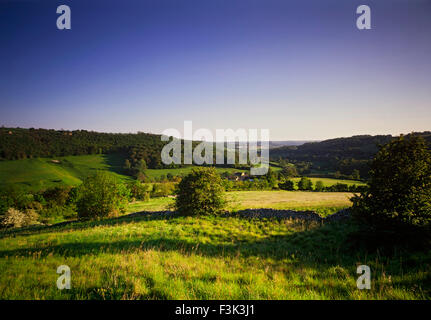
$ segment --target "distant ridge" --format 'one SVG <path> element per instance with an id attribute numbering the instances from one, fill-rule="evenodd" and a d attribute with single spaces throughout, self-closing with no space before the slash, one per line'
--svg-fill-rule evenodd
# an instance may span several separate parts
<path id="1" fill-rule="evenodd" d="M 378 151 L 378 146 L 385 144 L 396 138 L 398 136 L 386 135 L 355 135 L 357 136 L 330 139 L 317 142 L 308 142 L 301 145 L 293 146 L 283 146 L 271 149 L 270 156 L 271 160 L 276 161 L 280 159 L 284 159 L 291 163 L 297 164 L 300 167 L 305 168 L 302 173 L 310 174 L 316 172 L 334 172 L 338 171 L 342 174 L 347 175 L 351 175 L 354 170 L 359 170 L 361 177 L 366 177 L 368 173 L 368 163 Z M 407 137 L 412 134 L 422 136 L 428 143 L 431 147 L 431 131 L 417 132 L 403 135 Z"/>
<path id="2" fill-rule="evenodd" d="M 270 141 L 269 143 L 269 147 L 272 148 L 276 148 L 286 146 L 297 146 L 302 145 L 306 143 L 316 142 L 320 142 L 322 140 L 287 140 L 285 141 Z"/>

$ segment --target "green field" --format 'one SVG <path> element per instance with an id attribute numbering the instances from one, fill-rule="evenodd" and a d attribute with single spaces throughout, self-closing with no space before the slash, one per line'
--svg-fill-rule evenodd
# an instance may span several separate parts
<path id="1" fill-rule="evenodd" d="M 353 226 L 345 224 L 325 225 L 321 226 L 304 222 L 216 217 L 165 218 L 148 215 L 89 222 L 81 222 L 60 226 L 31 228 L 12 232 L 0 232 L 0 299 L 430 299 L 430 272 L 431 252 L 424 254 L 399 250 L 393 255 L 382 257 L 377 253 L 365 252 L 347 247 L 347 237 Z M 356 267 L 361 264 L 369 265 L 372 271 L 372 290 L 359 290 L 356 286 Z M 57 268 L 62 264 L 71 268 L 71 290 L 58 290 L 56 286 Z"/>
<path id="2" fill-rule="evenodd" d="M 335 192 L 312 192 L 290 191 L 236 191 L 232 192 L 226 192 L 226 198 L 229 210 L 240 210 L 254 208 L 266 208 L 298 210 L 311 210 L 315 211 L 323 216 L 351 206 L 349 199 L 352 195 L 351 193 Z M 165 197 L 161 198 L 153 198 L 146 202 L 137 202 L 129 205 L 129 212 L 150 211 L 158 211 L 167 210 L 174 201 L 173 197 Z"/>
<path id="3" fill-rule="evenodd" d="M 96 170 L 107 170 L 124 181 L 131 180 L 131 178 L 121 174 L 121 170 L 124 160 L 121 156 L 117 155 L 93 155 L 73 156 L 50 158 L 41 158 L 10 161 L 0 161 L 0 184 L 12 184 L 15 186 L 30 190 L 36 190 L 63 185 L 77 185 L 86 177 Z M 58 160 L 60 163 L 55 163 L 51 160 Z"/>
<path id="4" fill-rule="evenodd" d="M 309 178 L 313 183 L 313 185 L 315 185 L 317 181 L 322 181 L 323 185 L 326 187 L 334 185 L 338 183 L 345 184 L 349 185 L 347 186 L 355 185 L 359 186 L 361 185 L 365 185 L 365 183 L 360 181 L 352 180 L 341 179 L 327 178 L 319 178 L 311 177 Z M 297 177 L 298 178 L 292 178 L 291 180 L 297 183 L 301 178 Z"/>

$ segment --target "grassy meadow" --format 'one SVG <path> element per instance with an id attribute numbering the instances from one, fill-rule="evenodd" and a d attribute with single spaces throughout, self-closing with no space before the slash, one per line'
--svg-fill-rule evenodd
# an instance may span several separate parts
<path id="1" fill-rule="evenodd" d="M 234 211 L 246 209 L 261 208 L 268 208 L 290 210 L 310 210 L 315 211 L 323 216 L 351 206 L 350 198 L 352 197 L 352 193 L 336 192 L 317 192 L 295 191 L 235 191 L 231 192 L 226 192 L 226 196 L 227 206 L 230 211 Z M 160 198 L 153 198 L 146 202 L 136 202 L 129 205 L 128 212 L 149 211 L 155 211 L 168 210 L 170 205 L 174 203 L 174 198 L 170 197 L 162 197 Z"/>
<path id="2" fill-rule="evenodd" d="M 353 180 L 342 179 L 326 178 L 321 178 L 311 177 L 309 178 L 312 182 L 314 186 L 315 185 L 317 181 L 322 181 L 324 187 L 328 187 L 333 185 L 337 183 L 346 184 L 349 186 L 355 185 L 360 186 L 365 185 L 365 183 L 361 181 Z M 302 178 L 297 177 L 295 178 L 290 179 L 296 183 Z"/>
<path id="3" fill-rule="evenodd" d="M 348 248 L 346 238 L 354 227 L 346 224 L 329 224 L 321 226 L 292 220 L 246 219 L 231 217 L 179 217 L 165 218 L 155 215 L 144 215 L 89 222 L 79 222 L 58 226 L 29 228 L 0 234 L 0 299 L 430 299 L 430 273 L 431 251 L 426 255 L 399 251 L 389 257 Z M 368 264 L 372 271 L 372 290 L 358 290 L 356 286 L 356 267 L 360 264 Z M 68 265 L 71 269 L 71 290 L 58 290 L 56 286 L 57 277 L 56 270 L 59 265 Z"/>
<path id="4" fill-rule="evenodd" d="M 91 155 L 73 156 L 50 158 L 38 158 L 21 160 L 5 161 L 0 161 L 0 184 L 10 184 L 23 189 L 31 191 L 36 191 L 47 188 L 67 185 L 74 186 L 80 184 L 84 178 L 97 170 L 105 170 L 110 172 L 123 181 L 128 181 L 132 178 L 121 174 L 124 159 L 119 155 L 112 154 L 108 155 L 100 154 L 98 155 Z"/>

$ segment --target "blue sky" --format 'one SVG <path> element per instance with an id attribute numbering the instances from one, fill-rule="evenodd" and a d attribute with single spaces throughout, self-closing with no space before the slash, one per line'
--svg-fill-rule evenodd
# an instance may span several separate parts
<path id="1" fill-rule="evenodd" d="M 431 129 L 431 1 L 419 0 L 341 1 L 205 0 L 79 1 L 0 1 L 0 125 L 41 128 L 83 129 L 108 132 L 146 132 L 159 133 L 168 128 L 182 129 L 184 120 L 192 120 L 194 128 L 223 129 L 251 128 L 270 129 L 271 140 L 322 139 L 359 134 L 397 134 Z M 56 27 L 56 7 L 61 4 L 69 5 L 72 12 L 72 29 L 59 31 Z M 372 29 L 359 31 L 356 27 L 356 6 L 367 3 L 371 9 Z"/>

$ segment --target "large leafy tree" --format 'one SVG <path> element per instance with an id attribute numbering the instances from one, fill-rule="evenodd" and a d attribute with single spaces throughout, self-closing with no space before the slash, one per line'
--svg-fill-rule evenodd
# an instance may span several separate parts
<path id="1" fill-rule="evenodd" d="M 177 195 L 175 203 L 175 207 L 179 214 L 188 216 L 216 214 L 222 211 L 225 203 L 224 198 L 224 192 L 223 183 L 221 178 L 214 168 L 197 168 L 181 180 L 176 191 Z"/>
<path id="2" fill-rule="evenodd" d="M 424 139 L 418 136 L 411 135 L 407 138 L 403 136 L 381 147 L 371 164 L 370 177 L 368 185 L 368 190 L 352 198 L 354 215 L 360 220 L 380 229 L 392 229 L 397 227 L 416 226 L 429 226 L 431 221 L 431 154 Z"/>

